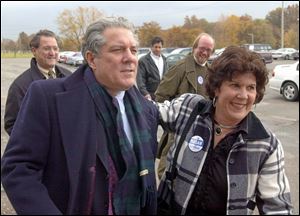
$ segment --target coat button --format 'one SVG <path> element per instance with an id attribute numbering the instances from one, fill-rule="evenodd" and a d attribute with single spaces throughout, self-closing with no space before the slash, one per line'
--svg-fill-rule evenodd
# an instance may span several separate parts
<path id="1" fill-rule="evenodd" d="M 231 158 L 230 157 L 229 164 L 234 164 L 235 163 L 235 159 Z"/>
<path id="2" fill-rule="evenodd" d="M 237 186 L 236 183 L 231 183 L 230 186 L 231 188 L 235 188 Z"/>

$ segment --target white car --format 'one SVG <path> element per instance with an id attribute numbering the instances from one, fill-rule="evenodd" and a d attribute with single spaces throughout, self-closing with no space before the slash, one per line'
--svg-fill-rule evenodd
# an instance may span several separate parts
<path id="1" fill-rule="evenodd" d="M 213 62 L 211 61 L 213 61 L 223 53 L 226 48 L 225 46 L 224 48 L 218 49 L 215 50 L 213 54 L 209 57 L 208 62 L 211 63 Z"/>
<path id="2" fill-rule="evenodd" d="M 67 58 L 66 63 L 67 64 L 76 66 L 81 65 L 83 64 L 84 60 L 84 59 L 81 52 L 77 52 L 71 56 Z"/>
<path id="3" fill-rule="evenodd" d="M 293 59 L 293 53 L 297 52 L 297 50 L 293 48 L 281 48 L 277 50 L 273 52 L 272 51 L 272 55 L 273 59 L 279 59 L 279 58 L 287 60 L 292 59 Z"/>
<path id="4" fill-rule="evenodd" d="M 270 83 L 270 88 L 275 90 L 282 94 L 285 99 L 289 101 L 294 101 L 299 99 L 299 61 L 298 61 L 293 64 L 283 65 L 277 65 L 274 69 L 272 74 L 272 78 L 270 80 L 269 85 Z"/>
<path id="5" fill-rule="evenodd" d="M 71 51 L 63 51 L 65 52 L 61 52 L 60 51 L 59 56 L 58 62 L 62 63 L 66 63 L 67 59 L 71 56 L 75 54 L 77 52 Z"/>
<path id="6" fill-rule="evenodd" d="M 182 54 L 187 56 L 188 55 L 192 53 L 192 47 L 187 47 L 185 48 L 178 48 L 173 50 L 170 54 L 170 55 L 173 54 Z"/>
<path id="7" fill-rule="evenodd" d="M 137 51 L 138 59 L 139 59 L 147 54 L 151 51 L 151 49 L 146 47 L 142 47 L 144 48 L 138 48 L 138 53 Z"/>

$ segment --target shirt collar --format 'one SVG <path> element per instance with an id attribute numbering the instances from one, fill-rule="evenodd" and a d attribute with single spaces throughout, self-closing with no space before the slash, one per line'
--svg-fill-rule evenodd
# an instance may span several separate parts
<path id="1" fill-rule="evenodd" d="M 46 69 L 42 67 L 37 63 L 37 66 L 38 68 L 44 76 L 48 78 L 48 73 L 50 69 L 51 69 L 55 72 L 53 73 L 57 72 L 55 71 L 55 67 L 49 69 Z"/>
<path id="2" fill-rule="evenodd" d="M 269 135 L 262 123 L 255 114 L 251 111 L 242 121 L 240 125 L 241 130 L 245 131 L 246 135 L 245 133 L 244 139 L 252 140 L 257 139 L 264 139 L 269 137 Z"/>
<path id="3" fill-rule="evenodd" d="M 160 54 L 159 56 L 155 55 L 151 50 L 150 55 L 153 57 L 158 59 L 162 56 Z"/>
<path id="4" fill-rule="evenodd" d="M 206 60 L 203 64 L 199 64 L 195 56 L 193 54 L 193 57 L 196 63 L 197 64 L 203 67 L 206 65 L 207 61 Z"/>
<path id="5" fill-rule="evenodd" d="M 121 91 L 117 93 L 115 97 L 119 102 L 123 102 L 124 94 L 125 96 L 125 91 Z"/>

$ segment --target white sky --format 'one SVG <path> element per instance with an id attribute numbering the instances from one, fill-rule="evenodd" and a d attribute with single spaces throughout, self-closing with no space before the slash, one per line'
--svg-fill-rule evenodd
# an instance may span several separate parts
<path id="1" fill-rule="evenodd" d="M 74 10 L 80 6 L 89 7 L 93 6 L 108 16 L 122 16 L 126 18 L 136 26 L 140 26 L 147 22 L 154 21 L 160 24 L 163 29 L 169 28 L 175 25 L 183 25 L 185 16 L 189 16 L 196 15 L 198 19 L 203 18 L 210 22 L 216 22 L 223 14 L 224 16 L 235 15 L 240 16 L 246 14 L 250 15 L 253 19 L 260 18 L 264 18 L 271 11 L 282 6 L 282 1 L 193 1 L 163 1 L 159 2 L 153 1 L 141 1 L 137 2 L 129 1 L 125 2 L 115 1 L 101 1 L 97 2 L 85 1 L 54 1 L 50 2 L 28 1 L 1 1 L 1 38 L 9 38 L 15 40 L 18 38 L 19 33 L 23 31 L 28 34 L 31 34 L 46 28 L 59 34 L 56 20 L 59 14 L 65 9 Z M 299 1 L 284 1 L 284 7 L 293 4 L 299 4 Z"/>

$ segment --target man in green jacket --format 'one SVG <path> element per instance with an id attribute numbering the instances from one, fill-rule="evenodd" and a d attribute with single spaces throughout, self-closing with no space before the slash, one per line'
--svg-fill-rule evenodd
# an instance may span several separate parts
<path id="1" fill-rule="evenodd" d="M 215 41 L 208 33 L 202 33 L 198 35 L 193 44 L 192 54 L 187 56 L 186 58 L 178 63 L 174 66 L 170 68 L 168 72 L 164 75 L 163 79 L 157 89 L 155 93 L 155 101 L 161 102 L 174 99 L 185 93 L 194 93 L 202 95 L 206 98 L 205 85 L 204 83 L 206 78 L 207 72 L 207 61 L 210 56 L 214 51 Z M 167 153 L 174 140 L 174 135 L 165 131 L 161 138 L 160 143 L 158 150 L 157 158 L 160 158 L 160 162 L 158 168 L 158 176 L 160 179 L 166 167 L 166 159 Z"/>

